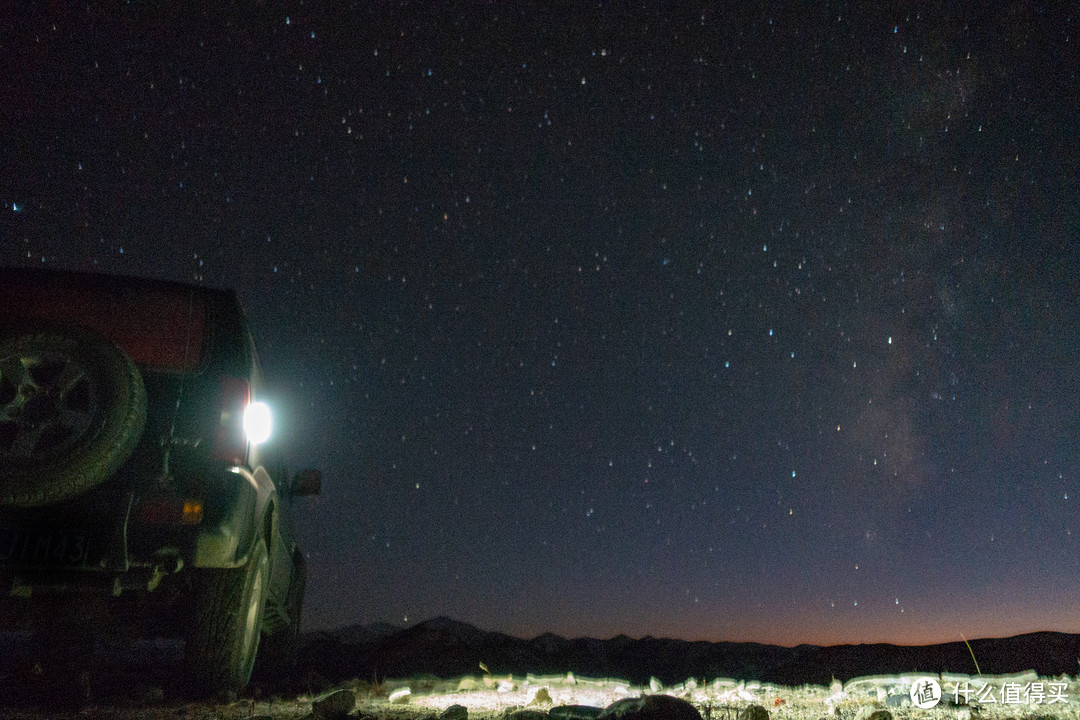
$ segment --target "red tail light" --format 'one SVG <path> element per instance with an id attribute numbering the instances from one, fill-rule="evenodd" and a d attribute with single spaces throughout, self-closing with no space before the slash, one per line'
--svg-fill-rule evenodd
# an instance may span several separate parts
<path id="1" fill-rule="evenodd" d="M 244 427 L 244 414 L 250 401 L 250 390 L 248 381 L 242 378 L 224 376 L 221 381 L 220 398 L 220 420 L 215 439 L 212 456 L 214 460 L 224 461 L 234 465 L 247 465 L 248 445 Z"/>

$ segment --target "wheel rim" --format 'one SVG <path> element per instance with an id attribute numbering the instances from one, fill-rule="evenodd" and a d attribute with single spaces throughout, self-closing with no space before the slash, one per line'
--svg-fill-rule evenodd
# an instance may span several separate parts
<path id="1" fill-rule="evenodd" d="M 16 353 L 0 358 L 0 456 L 9 462 L 23 464 L 63 453 L 75 446 L 90 430 L 100 411 L 94 379 L 80 364 L 57 352 L 28 356 Z"/>
<path id="2" fill-rule="evenodd" d="M 260 562 L 257 568 L 250 597 L 245 619 L 243 642 L 245 666 L 250 666 L 253 660 L 256 642 L 258 637 L 259 625 L 261 610 L 262 586 L 265 563 Z"/>

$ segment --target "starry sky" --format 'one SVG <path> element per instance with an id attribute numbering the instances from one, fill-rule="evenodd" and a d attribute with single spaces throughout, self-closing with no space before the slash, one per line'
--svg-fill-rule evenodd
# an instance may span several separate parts
<path id="1" fill-rule="evenodd" d="M 440 614 L 518 636 L 653 636 L 776 643 L 937 642 L 1039 630 L 1080 631 L 1080 138 L 1080 29 L 1076 10 L 1040 2 L 994 2 L 969 14 L 918 3 L 290 3 L 207 3 L 208 9 L 101 3 L 5 4 L 0 20 L 0 264 L 123 273 L 237 288 L 270 379 L 279 438 L 295 465 L 321 468 L 325 490 L 296 513 L 309 564 L 306 629 L 383 621 L 405 626 Z"/>

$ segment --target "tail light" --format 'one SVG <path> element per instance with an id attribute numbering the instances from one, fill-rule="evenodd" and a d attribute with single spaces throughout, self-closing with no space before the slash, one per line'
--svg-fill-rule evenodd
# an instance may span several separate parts
<path id="1" fill-rule="evenodd" d="M 214 443 L 212 456 L 214 460 L 227 462 L 233 465 L 247 465 L 248 445 L 243 422 L 245 412 L 250 402 L 250 389 L 248 381 L 242 378 L 226 376 L 221 379 L 220 392 L 220 419 Z"/>
<path id="2" fill-rule="evenodd" d="M 269 438 L 271 430 L 271 416 L 269 408 L 262 402 L 251 402 L 250 386 L 246 379 L 228 376 L 224 376 L 221 381 L 220 392 L 220 419 L 216 434 L 212 459 L 242 466 L 247 464 L 249 444 L 260 444 Z"/>

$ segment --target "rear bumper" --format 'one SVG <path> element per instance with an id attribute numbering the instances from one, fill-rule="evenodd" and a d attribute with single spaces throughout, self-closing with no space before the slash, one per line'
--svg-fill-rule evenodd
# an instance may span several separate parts
<path id="1" fill-rule="evenodd" d="M 58 626 L 89 633 L 120 626 L 133 631 L 169 635 L 183 626 L 183 613 L 187 612 L 187 584 L 180 576 L 164 580 L 153 593 L 146 590 L 154 576 L 151 568 L 139 568 L 124 573 L 32 571 L 0 570 L 0 581 L 4 590 L 0 595 L 0 630 L 33 630 Z"/>
<path id="2" fill-rule="evenodd" d="M 245 469 L 231 468 L 200 484 L 197 495 L 204 511 L 198 523 L 184 523 L 139 511 L 149 499 L 184 497 L 184 491 L 128 491 L 92 494 L 59 507 L 20 510 L 8 509 L 0 513 L 0 542 L 0 558 L 0 597 L 18 598 L 78 594 L 115 597 L 133 591 L 144 593 L 155 591 L 164 579 L 188 568 L 231 568 L 243 565 L 258 532 L 257 507 L 259 492 L 252 474 Z M 85 552 L 73 550 L 85 542 L 88 548 Z"/>

